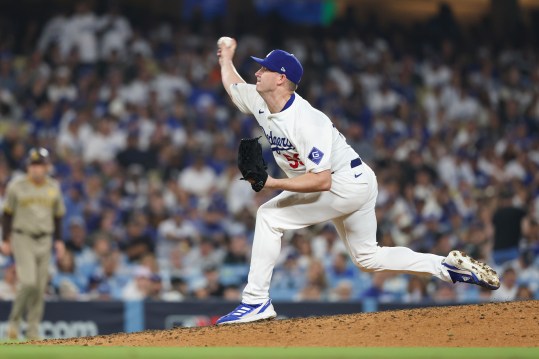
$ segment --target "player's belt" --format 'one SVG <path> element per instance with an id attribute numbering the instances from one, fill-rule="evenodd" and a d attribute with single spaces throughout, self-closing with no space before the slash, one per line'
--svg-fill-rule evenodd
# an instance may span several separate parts
<path id="1" fill-rule="evenodd" d="M 362 162 L 361 158 L 358 157 L 358 158 L 351 160 L 350 165 L 351 168 L 354 168 L 359 166 L 363 163 Z M 331 172 L 331 174 L 333 174 L 341 169 L 343 168 L 341 168 L 337 170 Z"/>
<path id="2" fill-rule="evenodd" d="M 360 166 L 362 163 L 361 157 L 360 159 L 359 157 L 357 158 L 353 160 L 352 160 L 350 164 L 351 168 L 354 168 Z"/>
<path id="3" fill-rule="evenodd" d="M 35 240 L 37 240 L 43 237 L 52 235 L 52 233 L 44 232 L 31 233 L 29 232 L 18 229 L 14 229 L 14 232 L 20 234 L 28 236 Z"/>

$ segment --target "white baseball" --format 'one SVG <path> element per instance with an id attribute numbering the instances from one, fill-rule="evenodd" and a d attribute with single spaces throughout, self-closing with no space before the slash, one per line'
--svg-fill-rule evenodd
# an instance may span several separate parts
<path id="1" fill-rule="evenodd" d="M 229 37 L 222 37 L 217 41 L 217 45 L 220 47 L 223 46 L 227 47 L 231 47 L 233 44 L 233 39 Z"/>

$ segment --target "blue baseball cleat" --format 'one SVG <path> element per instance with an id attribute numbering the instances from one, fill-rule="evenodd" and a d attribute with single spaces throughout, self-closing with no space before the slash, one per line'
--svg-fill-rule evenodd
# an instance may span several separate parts
<path id="1" fill-rule="evenodd" d="M 453 283 L 460 282 L 475 284 L 488 289 L 494 290 L 498 289 L 500 285 L 500 281 L 495 271 L 491 267 L 484 263 L 475 260 L 462 252 L 454 250 L 450 252 L 446 259 L 441 264 L 446 267 Z"/>
<path id="2" fill-rule="evenodd" d="M 277 314 L 276 313 L 271 302 L 271 299 L 269 299 L 265 302 L 257 305 L 253 305 L 242 303 L 233 311 L 226 315 L 218 319 L 216 323 L 217 325 L 228 324 L 241 323 L 245 323 L 275 318 Z"/>

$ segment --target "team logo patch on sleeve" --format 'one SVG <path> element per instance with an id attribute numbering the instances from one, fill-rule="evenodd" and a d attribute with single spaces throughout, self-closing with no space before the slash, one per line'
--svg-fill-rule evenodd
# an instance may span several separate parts
<path id="1" fill-rule="evenodd" d="M 324 155 L 324 153 L 315 147 L 313 147 L 308 156 L 309 159 L 313 162 L 318 165 L 321 161 Z"/>

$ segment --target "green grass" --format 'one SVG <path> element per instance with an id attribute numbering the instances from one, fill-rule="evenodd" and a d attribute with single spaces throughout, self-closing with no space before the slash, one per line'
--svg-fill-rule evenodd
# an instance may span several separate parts
<path id="1" fill-rule="evenodd" d="M 491 359 L 506 358 L 539 358 L 539 348 L 168 348 L 146 347 L 78 347 L 1 345 L 0 350 L 0 358 L 5 359 L 83 359 L 87 358 L 108 359 L 128 359 L 149 358 L 153 359 L 172 358 L 178 359 L 197 358 L 241 359 L 262 358 L 274 359 L 287 358 L 305 358 L 309 359 L 330 358 L 373 358 L 378 359 L 409 358 L 464 359 L 468 358 L 473 359 L 487 358 Z"/>

